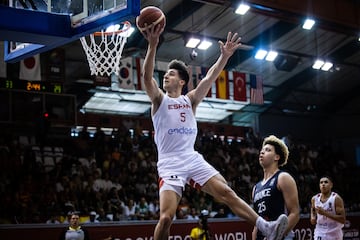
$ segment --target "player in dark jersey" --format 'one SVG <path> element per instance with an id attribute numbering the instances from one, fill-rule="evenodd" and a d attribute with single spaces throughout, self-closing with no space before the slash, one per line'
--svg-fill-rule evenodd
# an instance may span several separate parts
<path id="1" fill-rule="evenodd" d="M 265 219 L 271 221 L 278 218 L 282 214 L 288 215 L 288 226 L 284 235 L 286 239 L 294 239 L 293 227 L 298 223 L 300 217 L 299 213 L 300 211 L 297 187 L 295 180 L 289 173 L 282 171 L 279 168 L 287 163 L 289 152 L 287 147 L 284 142 L 275 136 L 272 135 L 266 138 L 265 137 L 259 157 L 259 162 L 263 169 L 263 179 L 254 186 L 252 196 L 255 211 Z M 266 237 L 255 227 L 251 238 L 254 240 L 260 240 Z"/>

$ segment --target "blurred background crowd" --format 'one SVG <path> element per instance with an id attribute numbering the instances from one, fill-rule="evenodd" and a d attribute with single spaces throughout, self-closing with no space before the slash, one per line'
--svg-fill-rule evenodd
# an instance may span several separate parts
<path id="1" fill-rule="evenodd" d="M 158 181 L 156 167 L 157 157 L 152 135 L 140 130 L 123 128 L 106 135 L 99 126 L 94 134 L 90 134 L 85 126 L 78 135 L 41 141 L 31 141 L 29 136 L 21 137 L 6 133 L 0 134 L 0 216 L 0 223 L 63 223 L 67 221 L 67 212 L 80 211 L 82 222 L 145 220 L 157 219 L 159 207 L 158 200 Z M 329 174 L 334 180 L 334 190 L 343 196 L 347 212 L 355 212 L 360 210 L 360 194 L 355 190 L 360 182 L 359 178 L 360 170 L 353 159 L 347 159 L 341 149 L 329 141 L 319 144 L 307 143 L 292 136 L 277 136 L 283 138 L 290 150 L 289 162 L 284 169 L 293 175 L 298 184 L 301 214 L 308 214 L 311 196 L 318 192 L 318 181 L 320 176 Z M 245 200 L 250 203 L 252 187 L 262 176 L 262 170 L 257 160 L 263 137 L 258 136 L 251 131 L 247 132 L 244 138 L 230 139 L 225 136 L 218 136 L 205 129 L 200 129 L 195 147 L 227 180 L 229 185 Z M 187 187 L 179 204 L 176 219 L 197 219 L 204 208 L 210 212 L 210 217 L 219 217 L 228 218 L 235 217 L 228 208 L 200 191 Z"/>

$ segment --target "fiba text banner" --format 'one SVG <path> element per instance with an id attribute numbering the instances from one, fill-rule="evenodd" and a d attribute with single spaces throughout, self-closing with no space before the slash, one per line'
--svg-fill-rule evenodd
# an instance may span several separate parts
<path id="1" fill-rule="evenodd" d="M 110 236 L 122 240 L 153 240 L 153 232 L 157 221 L 128 221 L 126 222 L 112 222 L 88 224 L 83 224 L 82 227 L 88 229 L 92 240 L 100 240 Z M 47 224 L 19 224 L 15 225 L 3 224 L 0 227 L 0 239 L 6 240 L 11 239 L 35 239 L 39 240 L 58 239 L 60 234 L 63 229 L 68 227 L 68 225 L 62 224 L 51 225 Z M 212 219 L 210 218 L 208 222 L 209 230 L 211 236 L 213 240 L 250 240 L 253 227 L 244 221 L 237 219 Z M 174 222 L 171 228 L 171 234 L 168 240 L 191 240 L 189 235 L 192 228 L 196 226 L 198 222 L 182 221 L 179 220 Z M 349 240 L 359 240 L 360 220 L 360 216 L 348 216 L 344 229 L 344 239 Z M 296 240 L 313 240 L 313 226 L 310 224 L 308 216 L 300 219 L 294 230 L 296 235 Z"/>

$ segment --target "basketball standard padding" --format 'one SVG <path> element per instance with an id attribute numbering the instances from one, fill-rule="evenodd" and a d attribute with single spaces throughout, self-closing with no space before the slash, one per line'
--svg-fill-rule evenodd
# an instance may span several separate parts
<path id="1" fill-rule="evenodd" d="M 166 23 L 166 19 L 164 14 L 161 9 L 158 8 L 154 6 L 149 6 L 144 8 L 140 11 L 140 15 L 136 17 L 136 24 L 138 28 L 140 31 L 144 31 L 154 25 L 160 24 L 163 28 L 164 27 Z M 145 23 L 147 24 L 145 27 Z"/>

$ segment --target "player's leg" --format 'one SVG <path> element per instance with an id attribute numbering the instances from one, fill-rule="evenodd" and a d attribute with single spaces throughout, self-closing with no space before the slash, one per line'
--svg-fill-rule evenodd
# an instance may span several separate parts
<path id="1" fill-rule="evenodd" d="M 236 215 L 243 218 L 250 223 L 254 225 L 256 224 L 256 220 L 258 216 L 256 212 L 243 200 L 239 197 L 236 194 L 228 185 L 225 179 L 219 174 L 218 174 L 213 177 L 209 179 L 201 189 L 212 196 L 219 201 L 227 205 L 232 211 Z"/>
<path id="2" fill-rule="evenodd" d="M 173 190 L 162 190 L 160 189 L 160 213 L 159 220 L 155 228 L 154 235 L 154 240 L 168 240 L 170 228 L 178 206 L 181 196 Z M 164 185 L 160 188 L 167 188 L 167 189 L 172 188 L 178 188 L 177 192 L 178 190 L 182 191 L 182 188 L 177 186 L 174 187 L 169 185 L 165 186 Z"/>
<path id="3" fill-rule="evenodd" d="M 288 223 L 287 217 L 284 215 L 280 216 L 277 221 L 269 222 L 265 221 L 263 218 L 259 217 L 257 213 L 243 200 L 228 186 L 226 181 L 219 173 L 209 179 L 203 186 L 202 190 L 213 196 L 217 200 L 225 204 L 238 216 L 244 218 L 248 222 L 258 227 L 259 230 L 266 236 L 268 240 L 280 240 L 286 230 Z"/>

